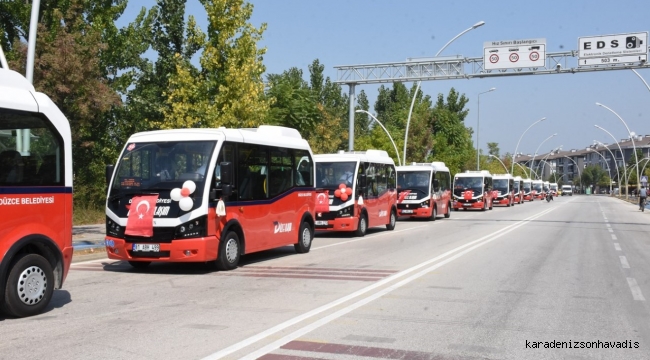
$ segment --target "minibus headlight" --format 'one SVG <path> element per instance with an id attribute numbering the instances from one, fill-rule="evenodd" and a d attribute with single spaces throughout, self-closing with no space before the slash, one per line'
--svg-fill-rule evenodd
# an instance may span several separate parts
<path id="1" fill-rule="evenodd" d="M 105 225 L 106 227 L 106 233 L 107 235 L 119 238 L 123 238 L 124 236 L 125 227 L 123 227 L 119 225 L 108 217 L 106 217 Z"/>
<path id="2" fill-rule="evenodd" d="M 194 238 L 203 237 L 207 236 L 207 216 L 205 215 L 198 218 L 189 221 L 176 227 L 175 232 L 175 238 Z"/>
<path id="3" fill-rule="evenodd" d="M 352 216 L 353 212 L 354 205 L 350 205 L 352 206 L 349 206 L 339 210 L 338 213 L 338 217 L 348 217 Z"/>

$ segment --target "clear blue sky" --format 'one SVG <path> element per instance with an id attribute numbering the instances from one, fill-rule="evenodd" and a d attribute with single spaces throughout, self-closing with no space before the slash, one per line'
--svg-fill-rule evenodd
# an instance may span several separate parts
<path id="1" fill-rule="evenodd" d="M 268 73 L 280 73 L 292 67 L 299 67 L 308 76 L 308 66 L 315 58 L 325 65 L 325 75 L 336 80 L 335 66 L 405 61 L 409 57 L 431 57 L 449 40 L 478 21 L 485 21 L 485 25 L 467 33 L 450 45 L 440 56 L 461 54 L 466 57 L 482 57 L 484 41 L 546 38 L 547 52 L 578 50 L 578 37 L 650 31 L 650 3 L 638 0 L 617 3 L 610 1 L 466 1 L 460 2 L 421 0 L 391 1 L 365 1 L 254 0 L 253 24 L 267 23 L 268 28 L 259 46 L 267 48 L 264 63 Z M 544 153 L 562 144 L 564 150 L 587 147 L 595 140 L 612 144 L 612 137 L 592 126 L 597 123 L 619 138 L 627 137 L 627 130 L 617 117 L 594 103 L 600 102 L 618 112 L 636 134 L 650 135 L 650 93 L 641 80 L 630 70 L 585 73 L 532 76 L 515 76 L 487 79 L 429 81 L 422 84 L 423 92 L 434 97 L 439 93 L 447 94 L 451 86 L 469 98 L 467 125 L 477 128 L 477 94 L 496 86 L 496 91 L 481 95 L 480 114 L 480 147 L 485 150 L 487 142 L 498 142 L 502 154 L 514 151 L 518 139 L 526 128 L 541 117 L 548 118 L 526 132 L 518 151 L 532 154 L 544 139 L 557 131 L 557 136 L 545 143 L 539 152 Z M 198 0 L 187 0 L 187 13 L 194 15 L 202 29 L 206 29 L 205 13 Z M 120 20 L 120 24 L 131 21 L 141 6 L 149 7 L 156 2 L 151 0 L 139 1 L 131 0 L 127 11 Z M 357 86 L 357 93 L 363 89 L 370 97 L 372 113 L 378 85 Z M 637 70 L 650 83 L 650 69 Z M 576 59 L 569 66 L 576 67 Z"/>

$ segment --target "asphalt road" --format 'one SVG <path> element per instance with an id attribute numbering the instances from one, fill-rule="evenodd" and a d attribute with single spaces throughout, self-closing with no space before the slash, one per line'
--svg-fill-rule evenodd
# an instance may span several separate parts
<path id="1" fill-rule="evenodd" d="M 242 266 L 231 272 L 217 272 L 204 265 L 180 264 L 159 264 L 138 272 L 125 264 L 104 259 L 74 263 L 63 290 L 58 290 L 47 313 L 27 319 L 0 319 L 0 359 L 215 359 L 220 358 L 315 359 L 650 359 L 650 214 L 620 200 L 602 196 L 571 196 L 482 212 L 467 211 L 453 212 L 451 218 L 434 221 L 400 221 L 394 231 L 372 228 L 364 239 L 342 234 L 318 234 L 310 253 L 299 255 L 290 247 L 242 257 Z"/>

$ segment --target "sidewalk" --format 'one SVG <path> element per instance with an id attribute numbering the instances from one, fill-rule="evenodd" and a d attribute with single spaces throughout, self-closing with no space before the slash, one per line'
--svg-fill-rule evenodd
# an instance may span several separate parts
<path id="1" fill-rule="evenodd" d="M 629 199 L 625 199 L 625 196 L 620 197 L 616 196 L 614 196 L 614 197 L 626 202 L 637 206 L 638 209 L 639 202 L 639 198 L 637 197 L 630 196 Z M 646 203 L 645 208 L 649 210 L 650 210 L 650 204 L 647 200 Z"/>
<path id="2" fill-rule="evenodd" d="M 106 257 L 106 252 L 104 247 L 105 231 L 105 224 L 98 224 L 94 225 L 73 226 L 73 236 L 72 236 L 74 252 L 73 253 L 73 262 L 97 259 Z"/>

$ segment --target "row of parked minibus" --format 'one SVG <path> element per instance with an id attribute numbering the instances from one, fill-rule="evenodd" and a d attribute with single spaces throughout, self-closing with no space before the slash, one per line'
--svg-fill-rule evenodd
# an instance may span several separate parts
<path id="1" fill-rule="evenodd" d="M 308 143 L 296 129 L 265 125 L 255 129 L 182 129 L 145 132 L 132 135 L 125 145 L 116 164 L 107 166 L 106 177 L 108 188 L 106 207 L 106 250 L 109 258 L 128 261 L 133 267 L 142 268 L 153 262 L 214 262 L 218 268 L 228 270 L 236 267 L 241 255 L 292 244 L 298 253 L 309 252 L 316 231 L 347 231 L 363 237 L 368 228 L 380 226 L 393 230 L 399 217 L 416 217 L 434 220 L 439 216 L 449 217 L 452 209 L 489 209 L 498 204 L 509 206 L 543 196 L 544 184 L 505 175 L 492 175 L 485 171 L 456 174 L 453 178 L 443 162 L 419 163 L 398 167 L 385 151 L 373 150 L 314 155 Z"/>

